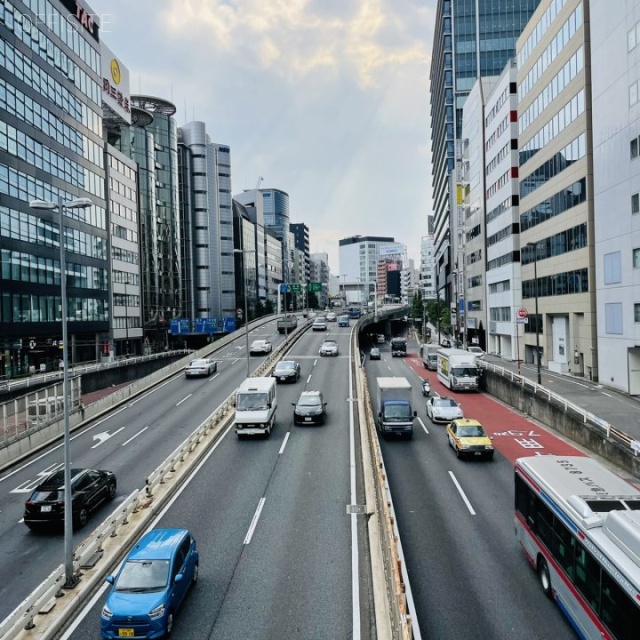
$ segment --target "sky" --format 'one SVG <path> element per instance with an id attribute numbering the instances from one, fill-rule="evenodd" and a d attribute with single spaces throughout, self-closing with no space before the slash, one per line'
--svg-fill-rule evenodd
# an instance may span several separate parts
<path id="1" fill-rule="evenodd" d="M 437 0 L 134 0 L 86 0 L 101 23 L 101 37 L 130 72 L 132 93 L 167 98 L 175 104 L 177 126 L 196 119 L 204 122 L 213 142 L 231 147 L 232 193 L 255 188 L 262 176 L 261 188 L 278 188 L 290 194 L 290 222 L 304 222 L 310 228 L 310 252 L 327 252 L 332 273 L 339 273 L 338 240 L 353 235 L 385 235 L 407 245 L 408 255 L 419 265 L 420 237 L 427 234 L 426 220 L 431 210 L 431 182 L 429 112 L 429 71 Z"/>

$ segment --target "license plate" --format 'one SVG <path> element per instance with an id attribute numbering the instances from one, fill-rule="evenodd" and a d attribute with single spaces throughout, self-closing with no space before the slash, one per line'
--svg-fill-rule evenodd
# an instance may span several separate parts
<path id="1" fill-rule="evenodd" d="M 477 451 L 473 453 L 475 454 L 474 455 L 478 456 L 481 455 L 482 452 L 478 451 Z"/>
<path id="2" fill-rule="evenodd" d="M 41 512 L 50 512 L 52 511 L 52 507 L 49 505 L 44 505 L 42 506 L 41 507 Z"/>
<path id="3" fill-rule="evenodd" d="M 312 420 L 312 418 L 310 417 L 305 417 L 305 422 L 311 422 Z"/>
<path id="4" fill-rule="evenodd" d="M 121 637 L 133 637 L 135 636 L 134 629 L 124 628 L 122 628 L 118 630 L 118 636 Z"/>

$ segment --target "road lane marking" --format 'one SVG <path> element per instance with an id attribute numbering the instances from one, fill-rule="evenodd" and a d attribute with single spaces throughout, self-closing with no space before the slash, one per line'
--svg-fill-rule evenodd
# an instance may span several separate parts
<path id="1" fill-rule="evenodd" d="M 290 435 L 290 431 L 288 431 L 285 436 L 283 443 L 279 451 L 279 455 L 283 455 L 281 454 L 283 453 Z"/>
<path id="2" fill-rule="evenodd" d="M 219 372 L 217 372 L 209 379 L 209 383 L 210 382 L 214 380 L 220 375 Z"/>
<path id="3" fill-rule="evenodd" d="M 129 439 L 122 444 L 121 446 L 124 446 L 128 444 L 133 440 L 136 438 L 149 428 L 150 427 L 146 426 Z"/>
<path id="4" fill-rule="evenodd" d="M 310 380 L 311 380 L 312 376 L 310 373 L 309 376 L 308 376 L 306 384 L 309 384 Z"/>
<path id="5" fill-rule="evenodd" d="M 92 440 L 97 440 L 99 441 L 90 448 L 94 449 L 99 446 L 116 435 L 121 431 L 125 429 L 125 426 L 118 429 L 111 434 L 107 431 L 98 433 L 93 435 Z"/>
<path id="6" fill-rule="evenodd" d="M 608 397 L 613 397 L 612 395 L 603 391 L 602 394 Z"/>
<path id="7" fill-rule="evenodd" d="M 314 361 L 313 366 L 316 366 L 318 361 L 317 357 Z"/>
<path id="8" fill-rule="evenodd" d="M 185 401 L 193 395 L 191 394 L 189 394 L 185 397 L 175 405 L 176 407 L 179 406 Z"/>
<path id="9" fill-rule="evenodd" d="M 473 515 L 477 515 L 458 481 L 452 471 L 448 472 L 454 483 L 458 491 L 466 505 L 472 516 Z"/>
<path id="10" fill-rule="evenodd" d="M 419 417 L 418 416 L 418 421 L 424 430 L 426 434 L 429 434 L 429 432 L 426 426 L 423 422 L 421 418 Z"/>
<path id="11" fill-rule="evenodd" d="M 262 510 L 265 502 L 266 498 L 262 497 L 259 502 L 258 506 L 251 522 L 249 529 L 245 538 L 243 544 L 247 545 L 250 544 L 251 540 L 259 519 Z"/>

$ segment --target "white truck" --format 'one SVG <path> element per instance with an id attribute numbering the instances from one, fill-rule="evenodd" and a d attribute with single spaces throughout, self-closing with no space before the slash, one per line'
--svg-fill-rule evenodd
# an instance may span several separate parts
<path id="1" fill-rule="evenodd" d="M 422 349 L 422 359 L 424 368 L 430 370 L 437 371 L 437 354 L 440 347 L 434 344 L 423 344 Z"/>
<path id="2" fill-rule="evenodd" d="M 248 435 L 270 435 L 275 423 L 277 405 L 276 388 L 276 379 L 272 377 L 251 377 L 244 380 L 236 392 L 236 412 L 234 425 L 237 436 L 242 437 Z"/>
<path id="3" fill-rule="evenodd" d="M 377 429 L 384 437 L 391 436 L 400 436 L 411 438 L 413 431 L 413 422 L 418 413 L 412 409 L 411 402 L 412 386 L 405 377 L 378 377 L 376 381 L 376 396 L 375 401 L 376 423 Z"/>
<path id="4" fill-rule="evenodd" d="M 439 380 L 447 387 L 453 391 L 460 391 L 465 390 L 474 391 L 478 391 L 479 387 L 479 370 L 475 355 L 465 350 L 448 348 L 440 348 L 437 353 L 437 375 Z"/>

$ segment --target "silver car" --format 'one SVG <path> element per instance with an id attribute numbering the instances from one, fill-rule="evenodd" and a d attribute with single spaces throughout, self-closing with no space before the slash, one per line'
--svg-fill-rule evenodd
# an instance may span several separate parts
<path id="1" fill-rule="evenodd" d="M 338 343 L 334 340 L 324 340 L 319 350 L 320 356 L 338 356 L 339 350 Z"/>
<path id="2" fill-rule="evenodd" d="M 250 355 L 265 354 L 271 353 L 272 345 L 270 341 L 266 340 L 256 340 L 251 343 L 250 350 Z"/>
<path id="3" fill-rule="evenodd" d="M 426 412 L 428 417 L 434 422 L 448 423 L 455 419 L 463 417 L 463 412 L 461 407 L 452 397 L 434 396 L 428 399 L 426 403 Z"/>
<path id="4" fill-rule="evenodd" d="M 209 359 L 195 359 L 190 362 L 185 369 L 185 377 L 208 376 L 217 371 L 217 362 Z"/>

